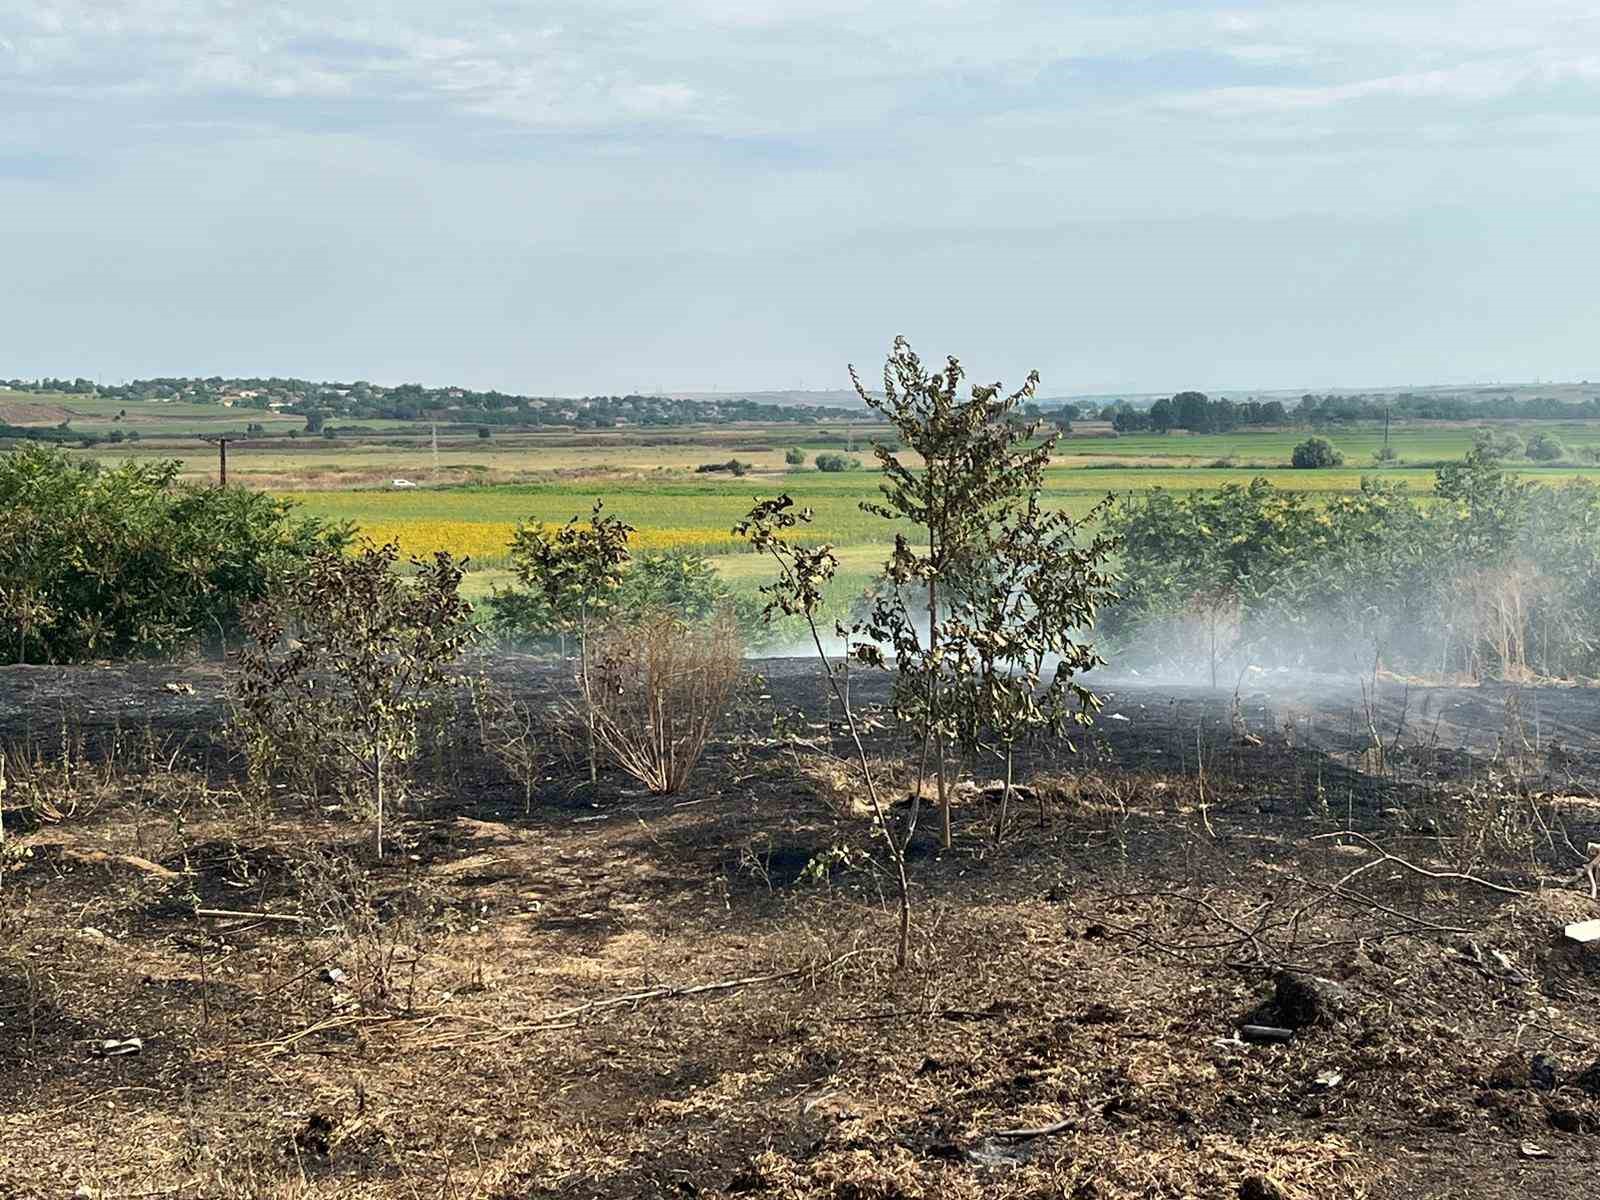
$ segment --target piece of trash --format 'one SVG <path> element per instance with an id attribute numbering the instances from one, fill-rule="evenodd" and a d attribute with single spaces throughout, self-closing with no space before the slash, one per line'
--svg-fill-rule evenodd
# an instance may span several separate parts
<path id="1" fill-rule="evenodd" d="M 1294 1030 L 1286 1028 L 1256 1025 L 1245 1025 L 1240 1028 L 1240 1036 L 1245 1042 L 1262 1043 L 1286 1043 L 1294 1037 Z"/>
<path id="2" fill-rule="evenodd" d="M 1034 1152 L 1033 1147 L 1026 1143 L 1015 1143 L 986 1138 L 965 1150 L 965 1160 L 973 1166 L 996 1168 L 1008 1168 L 1022 1166 L 1030 1160 Z"/>
<path id="3" fill-rule="evenodd" d="M 323 967 L 318 974 L 319 980 L 325 983 L 336 985 L 344 982 L 347 978 L 347 974 L 342 969 L 335 967 Z"/>
<path id="4" fill-rule="evenodd" d="M 165 690 L 173 694 L 190 695 L 194 694 L 194 689 L 193 685 L 185 682 L 174 681 L 170 681 L 164 684 Z"/>
<path id="5" fill-rule="evenodd" d="M 143 1043 L 137 1036 L 124 1039 L 107 1039 L 102 1041 L 95 1046 L 94 1053 L 100 1057 L 117 1057 L 137 1054 L 142 1051 Z"/>
<path id="6" fill-rule="evenodd" d="M 1126 721 L 1130 721 L 1130 718 L 1120 713 L 1114 713 L 1109 716 L 1109 720 Z"/>
<path id="7" fill-rule="evenodd" d="M 1532 1142 L 1523 1142 L 1520 1147 L 1521 1156 L 1527 1159 L 1542 1159 L 1551 1157 L 1550 1152 L 1546 1149 Z"/>
<path id="8" fill-rule="evenodd" d="M 1321 1090 L 1331 1090 L 1343 1082 L 1343 1076 L 1341 1072 L 1329 1070 L 1317 1075 L 1314 1082 L 1317 1088 Z"/>
<path id="9" fill-rule="evenodd" d="M 1600 940 L 1600 920 L 1591 920 L 1565 925 L 1564 934 L 1568 940 L 1579 943 L 1588 943 Z"/>

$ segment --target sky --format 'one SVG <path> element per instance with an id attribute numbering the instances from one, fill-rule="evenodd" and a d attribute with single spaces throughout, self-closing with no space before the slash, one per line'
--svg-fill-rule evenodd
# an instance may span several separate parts
<path id="1" fill-rule="evenodd" d="M 882 0 L 556 0 L 535 4 L 470 0 L 0 0 L 0 376 L 272 375 L 491 387 L 532 394 L 844 387 L 850 361 L 872 378 L 896 333 L 934 362 L 955 353 L 979 379 L 1013 383 L 1037 367 L 1047 395 L 1600 378 L 1600 8 L 1592 0 L 1279 2 Z"/>

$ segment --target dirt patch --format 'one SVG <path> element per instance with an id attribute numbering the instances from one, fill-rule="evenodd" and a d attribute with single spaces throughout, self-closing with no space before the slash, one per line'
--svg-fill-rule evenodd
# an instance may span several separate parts
<path id="1" fill-rule="evenodd" d="M 74 415 L 70 410 L 58 405 L 16 399 L 0 396 L 0 423 L 23 427 L 50 427 L 70 419 Z"/>
<path id="2" fill-rule="evenodd" d="M 770 709 L 743 706 L 681 796 L 651 798 L 615 774 L 592 793 L 557 756 L 535 798 L 470 752 L 438 766 L 379 862 L 360 821 L 334 804 L 246 801 L 225 745 L 219 668 L 131 667 L 0 671 L 0 744 L 33 755 L 16 779 L 43 786 L 48 811 L 9 792 L 0 946 L 0 1191 L 8 1195 L 643 1197 L 1498 1197 L 1581 1194 L 1600 1160 L 1600 957 L 1561 938 L 1565 923 L 1600 916 L 1600 904 L 1564 879 L 1557 829 L 1462 871 L 1451 809 L 1492 786 L 1512 797 L 1504 822 L 1546 794 L 1564 798 L 1562 834 L 1582 844 L 1593 694 L 1539 695 L 1544 786 L 1514 789 L 1534 759 L 1507 754 L 1505 699 L 1484 689 L 1440 690 L 1380 769 L 1340 695 L 1312 687 L 1232 694 L 1115 684 L 1098 739 L 1033 749 L 1025 768 L 1038 791 L 997 848 L 994 802 L 975 790 L 957 811 L 950 850 L 926 818 L 914 844 L 915 934 L 911 969 L 892 970 L 893 888 L 872 857 L 871 827 L 774 729 Z M 838 736 L 809 665 L 761 664 L 775 707 L 798 710 L 820 748 Z M 537 700 L 562 684 L 518 659 L 497 665 L 503 681 Z M 1325 979 L 1339 999 L 1310 1015 L 1280 978 Z M 1374 722 L 1389 731 L 1421 700 L 1386 692 Z M 1245 1023 L 1292 1023 L 1286 1042 L 1241 1038 Z M 1349 825 L 1411 866 L 1397 866 L 1342 830 Z M 1550 727 L 1562 730 L 1561 764 L 1549 760 Z M 860 681 L 863 702 L 882 699 L 881 682 Z"/>

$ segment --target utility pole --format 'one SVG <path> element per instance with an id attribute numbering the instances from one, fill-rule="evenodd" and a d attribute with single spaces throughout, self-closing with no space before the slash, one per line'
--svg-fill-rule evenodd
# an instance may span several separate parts
<path id="1" fill-rule="evenodd" d="M 223 487 L 227 486 L 227 438 L 218 438 L 219 454 L 219 485 Z"/>

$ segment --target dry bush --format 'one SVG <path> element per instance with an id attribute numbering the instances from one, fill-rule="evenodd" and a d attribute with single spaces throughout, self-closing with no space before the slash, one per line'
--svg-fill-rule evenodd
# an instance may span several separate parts
<path id="1" fill-rule="evenodd" d="M 335 946 L 331 963 L 346 972 L 342 983 L 366 1012 L 413 1008 L 416 971 L 435 941 L 449 930 L 449 921 L 440 904 L 414 880 L 390 894 L 380 893 L 371 875 L 355 859 L 342 854 L 314 852 L 302 863 L 297 872 L 304 910 L 315 933 L 331 938 Z"/>
<path id="2" fill-rule="evenodd" d="M 663 614 L 606 630 L 594 639 L 591 714 L 596 739 L 624 770 L 655 794 L 674 794 L 683 787 L 729 703 L 741 673 L 742 647 L 736 626 L 726 618 L 695 626 L 674 616 Z"/>
<path id="3" fill-rule="evenodd" d="M 533 796 L 549 755 L 543 721 L 530 704 L 485 683 L 474 688 L 472 693 L 474 708 L 477 716 L 481 746 L 523 789 L 526 813 L 531 813 Z"/>
<path id="4" fill-rule="evenodd" d="M 1554 590 L 1551 582 L 1529 563 L 1514 563 L 1501 568 L 1487 569 L 1464 575 L 1456 581 L 1457 623 L 1470 657 L 1469 667 L 1474 675 L 1491 674 L 1506 681 L 1531 679 L 1529 637 L 1533 630 L 1532 614 L 1548 601 Z"/>

